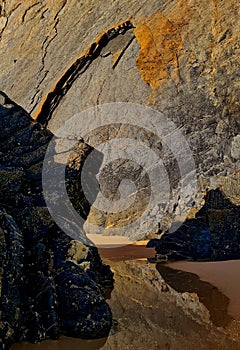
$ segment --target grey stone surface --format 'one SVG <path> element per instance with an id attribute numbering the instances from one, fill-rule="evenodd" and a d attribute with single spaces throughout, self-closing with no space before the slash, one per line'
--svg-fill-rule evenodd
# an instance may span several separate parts
<path id="1" fill-rule="evenodd" d="M 133 102 L 151 106 L 162 113 L 173 122 L 186 138 L 195 159 L 198 181 L 198 190 L 194 197 L 190 192 L 186 199 L 178 193 L 181 186 L 176 156 L 165 147 L 160 155 L 168 174 L 172 193 L 165 215 L 159 214 L 157 221 L 161 220 L 165 231 L 174 221 L 176 208 L 179 213 L 192 202 L 197 211 L 202 205 L 205 188 L 220 186 L 219 177 L 235 176 L 239 166 L 237 137 L 239 125 L 239 71 L 238 67 L 239 45 L 237 38 L 239 5 L 233 1 L 217 3 L 206 1 L 155 1 L 141 2 L 120 0 L 119 2 L 111 1 L 106 5 L 99 1 L 75 2 L 61 1 L 55 4 L 43 2 L 22 3 L 18 1 L 2 3 L 2 16 L 8 20 L 2 31 L 0 74 L 1 87 L 42 123 L 47 123 L 54 132 L 75 114 L 91 106 L 109 102 Z M 120 218 L 109 219 L 105 214 L 98 220 L 106 229 Z M 143 226 L 141 232 L 151 236 L 155 228 Z M 107 183 L 101 187 L 112 187 Z M 190 181 L 187 176 L 183 181 Z"/>

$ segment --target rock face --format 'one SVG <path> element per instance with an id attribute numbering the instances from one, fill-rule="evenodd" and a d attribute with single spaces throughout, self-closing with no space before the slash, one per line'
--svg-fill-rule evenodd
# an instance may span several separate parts
<path id="1" fill-rule="evenodd" d="M 57 339 L 60 332 L 76 337 L 85 338 L 99 338 L 107 336 L 111 326 L 111 312 L 104 299 L 104 289 L 113 285 L 112 273 L 107 265 L 103 264 L 95 247 L 88 247 L 66 235 L 53 221 L 46 207 L 42 191 L 42 185 L 41 172 L 43 159 L 49 142 L 53 135 L 30 117 L 22 108 L 12 102 L 5 94 L 1 92 L 0 119 L 1 128 L 0 143 L 1 150 L 0 161 L 0 207 L 1 235 L 0 239 L 1 279 L 1 349 L 8 349 L 13 342 L 24 340 L 35 342 L 48 338 Z M 76 207 L 87 216 L 89 209 L 81 194 L 81 189 L 77 180 L 85 158 L 92 148 L 85 144 L 80 144 L 71 155 L 66 176 L 70 198 L 75 192 L 76 200 Z"/>
<path id="2" fill-rule="evenodd" d="M 193 156 L 197 180 L 197 190 L 192 194 L 190 179 L 193 173 L 191 168 L 185 167 L 182 174 L 178 163 L 184 159 L 180 142 L 175 153 L 164 144 L 164 137 L 170 135 L 169 130 L 159 139 L 153 129 L 142 128 L 126 130 L 124 123 L 128 114 L 123 114 L 117 123 L 106 129 L 98 129 L 83 139 L 93 147 L 110 140 L 127 138 L 143 143 L 161 159 L 171 191 L 168 200 L 150 209 L 143 225 L 139 225 L 138 232 L 125 232 L 136 238 L 156 238 L 155 233 L 167 233 L 188 207 L 189 211 L 183 227 L 172 235 L 163 235 L 158 247 L 160 253 L 174 258 L 217 259 L 239 258 L 237 250 L 239 243 L 239 102 L 239 44 L 238 35 L 239 3 L 233 0 L 224 1 L 192 0 L 152 0 L 148 2 L 132 0 L 109 1 L 105 4 L 99 0 L 90 0 L 83 2 L 62 0 L 57 2 L 32 0 L 25 2 L 13 0 L 0 2 L 0 31 L 1 35 L 0 52 L 0 81 L 2 89 L 43 125 L 47 125 L 51 131 L 55 132 L 74 115 L 90 107 L 111 102 L 137 103 L 151 107 L 171 121 L 184 137 Z M 4 125 L 4 136 L 8 141 L 7 147 L 18 147 L 18 154 L 6 153 L 5 140 L 2 147 L 4 151 L 1 155 L 4 210 L 2 215 L 10 215 L 11 225 L 31 238 L 32 226 L 36 227 L 34 236 L 44 239 L 49 223 L 55 227 L 44 208 L 39 187 L 41 167 L 37 165 L 41 161 L 52 133 L 45 131 L 44 137 L 34 138 L 34 145 L 29 142 L 34 128 L 42 130 L 38 123 L 28 129 L 28 141 L 25 146 L 17 145 L 17 137 L 11 137 L 12 133 L 27 126 L 30 120 L 13 114 L 10 125 Z M 101 210 L 89 209 L 77 202 L 73 185 L 69 182 L 70 197 L 75 198 L 75 206 L 87 216 L 89 224 L 94 224 L 106 234 L 119 225 L 123 226 L 135 219 L 135 214 L 146 212 L 148 198 L 152 190 L 147 175 L 134 163 L 123 157 L 118 162 L 110 163 L 110 173 L 106 168 L 100 177 L 100 183 L 103 194 L 114 203 L 119 199 L 121 181 L 125 179 L 140 183 L 125 197 L 137 194 L 139 200 L 137 206 L 113 213 L 105 207 Z M 43 246 L 34 241 L 36 247 L 27 259 L 32 262 L 48 243 L 44 241 Z M 54 257 L 60 253 L 60 262 L 68 249 L 62 253 L 57 240 L 50 244 Z M 5 188 L 16 188 L 18 195 L 10 189 L 7 196 Z M 70 324 L 70 317 L 63 325 L 67 330 Z M 86 119 L 81 121 L 80 127 L 90 122 Z M 182 183 L 186 184 L 185 191 L 180 191 Z M 62 298 L 65 294 L 58 283 Z M 3 112 L 8 114 L 9 108 L 5 106 Z M 23 212 L 18 206 L 29 208 Z M 75 167 L 69 177 L 75 176 Z M 28 191 L 34 194 L 29 200 Z M 14 207 L 14 214 L 7 206 Z"/>
<path id="3" fill-rule="evenodd" d="M 238 27 L 239 4 L 231 0 L 219 3 L 215 1 L 160 1 L 141 2 L 120 0 L 120 2 L 111 1 L 105 6 L 101 1 L 69 2 L 63 0 L 54 5 L 49 1 L 25 3 L 15 0 L 10 2 L 2 1 L 1 12 L 1 46 L 0 81 L 3 89 L 37 119 L 55 132 L 61 125 L 75 114 L 89 107 L 109 102 L 130 102 L 146 104 L 163 113 L 184 135 L 194 156 L 198 181 L 197 193 L 186 198 L 178 193 L 180 181 L 188 181 L 189 172 L 180 179 L 176 155 L 161 145 L 147 144 L 147 147 L 158 151 L 168 174 L 170 186 L 172 190 L 167 207 L 163 210 L 156 208 L 149 214 L 149 218 L 158 214 L 157 221 L 161 221 L 163 231 L 168 230 L 177 215 L 181 216 L 184 207 L 193 205 L 193 212 L 199 210 L 204 203 L 204 191 L 219 188 L 230 178 L 237 179 L 231 185 L 231 191 L 239 192 L 238 177 L 236 173 L 239 166 L 239 139 L 238 135 L 239 117 L 239 71 L 238 67 L 239 43 L 237 39 Z M 120 221 L 130 222 L 134 214 L 122 216 L 113 216 L 108 211 L 100 213 L 93 211 L 90 216 L 93 223 L 102 227 L 105 234 Z M 117 190 L 113 180 L 115 174 L 113 170 L 112 176 L 103 178 L 102 188 L 108 188 L 107 197 L 113 198 Z M 142 235 L 151 236 L 157 228 L 151 227 L 147 231 L 147 223 L 141 230 Z M 145 211 L 146 202 L 141 208 L 137 206 L 137 212 Z M 120 129 L 117 133 L 118 137 L 123 137 L 125 131 Z M 108 135 L 113 138 L 115 134 L 110 131 Z M 132 167 L 126 175 L 131 176 Z M 149 135 L 142 141 L 147 143 Z M 120 161 L 118 169 L 124 167 Z M 142 188 L 136 190 L 141 194 Z M 131 130 L 131 138 L 135 137 Z M 154 134 L 150 137 L 154 142 Z"/>
<path id="4" fill-rule="evenodd" d="M 177 259 L 206 260 L 223 260 L 240 259 L 240 207 L 231 203 L 231 201 L 224 196 L 220 190 L 212 190 L 207 193 L 204 206 L 197 213 L 195 218 L 186 220 L 180 229 L 171 234 L 164 234 L 161 239 L 153 239 L 148 242 L 148 247 L 155 247 L 159 260 Z"/>

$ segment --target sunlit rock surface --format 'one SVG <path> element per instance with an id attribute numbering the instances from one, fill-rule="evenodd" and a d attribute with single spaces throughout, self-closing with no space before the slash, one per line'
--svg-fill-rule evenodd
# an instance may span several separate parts
<path id="1" fill-rule="evenodd" d="M 165 212 L 157 215 L 164 231 L 170 227 L 176 214 L 180 216 L 184 206 L 193 203 L 193 212 L 199 210 L 204 203 L 204 190 L 221 186 L 224 180 L 234 175 L 239 167 L 238 137 L 239 109 L 239 68 L 238 61 L 239 53 L 238 26 L 239 4 L 231 0 L 225 2 L 203 1 L 160 1 L 141 2 L 120 0 L 120 2 L 111 1 L 105 4 L 99 1 L 88 1 L 83 3 L 75 1 L 68 2 L 63 0 L 55 4 L 48 1 L 37 2 L 3 1 L 1 8 L 1 45 L 0 81 L 2 88 L 16 101 L 42 123 L 47 123 L 52 131 L 56 131 L 63 123 L 74 115 L 89 107 L 108 102 L 129 102 L 146 104 L 160 111 L 176 125 L 185 136 L 195 159 L 198 182 L 198 189 L 196 194 L 186 198 L 178 196 L 180 176 L 174 155 L 165 147 L 158 149 L 168 173 L 172 194 Z M 132 213 L 123 217 L 112 216 L 109 212 L 98 214 L 93 211 L 90 218 L 104 229 L 105 234 L 120 220 L 131 222 Z M 157 226 L 151 225 L 147 233 L 147 223 L 141 233 L 141 237 L 152 236 Z M 115 189 L 109 178 L 104 178 L 102 186 Z M 140 212 L 146 207 L 143 200 L 143 206 L 136 209 Z M 155 215 L 156 207 L 154 211 L 149 213 L 149 218 Z M 118 129 L 118 138 L 125 132 Z M 240 183 L 234 185 L 236 191 Z"/>

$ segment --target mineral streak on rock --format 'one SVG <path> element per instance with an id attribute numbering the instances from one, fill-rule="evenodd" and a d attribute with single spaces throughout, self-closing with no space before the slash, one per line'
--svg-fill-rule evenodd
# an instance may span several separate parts
<path id="1" fill-rule="evenodd" d="M 83 338 L 101 338 L 107 336 L 111 326 L 112 319 L 111 312 L 104 298 L 104 288 L 113 286 L 112 273 L 107 265 L 103 264 L 95 247 L 87 247 L 81 243 L 73 240 L 58 228 L 51 217 L 46 206 L 43 195 L 41 173 L 43 160 L 47 146 L 53 135 L 37 122 L 33 121 L 27 113 L 1 92 L 0 97 L 0 124 L 1 128 L 0 139 L 0 200 L 1 204 L 0 213 L 1 309 L 0 340 L 2 349 L 8 349 L 13 342 L 24 340 L 35 342 L 48 338 L 57 339 L 60 333 Z M 66 173 L 66 177 L 70 197 L 76 196 L 76 207 L 87 216 L 89 208 L 81 193 L 81 187 L 78 180 L 83 163 L 92 148 L 85 144 L 77 146 L 70 158 Z"/>
<path id="2" fill-rule="evenodd" d="M 98 37 L 94 43 L 92 43 L 83 56 L 77 59 L 66 71 L 60 79 L 54 86 L 45 98 L 42 104 L 39 109 L 33 117 L 34 119 L 43 124 L 46 125 L 51 118 L 52 114 L 57 107 L 63 97 L 69 90 L 74 82 L 79 76 L 79 75 L 84 73 L 92 62 L 94 60 L 99 56 L 103 48 L 112 40 L 119 35 L 123 35 L 126 31 L 133 28 L 133 26 L 130 20 L 115 26 L 108 30 Z M 114 68 L 119 60 L 120 54 L 115 59 L 113 66 Z"/>

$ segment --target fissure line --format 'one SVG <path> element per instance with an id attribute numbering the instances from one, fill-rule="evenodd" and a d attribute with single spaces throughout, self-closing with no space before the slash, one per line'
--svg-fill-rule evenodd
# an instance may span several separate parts
<path id="1" fill-rule="evenodd" d="M 51 118 L 53 113 L 59 104 L 62 98 L 69 90 L 76 79 L 83 73 L 84 73 L 89 66 L 96 58 L 100 56 L 102 50 L 108 43 L 119 35 L 123 35 L 129 30 L 134 28 L 134 26 L 130 20 L 128 20 L 106 31 L 95 40 L 90 46 L 83 55 L 74 62 L 65 72 L 46 96 L 43 101 L 39 108 L 33 117 L 36 120 L 46 126 Z"/>

